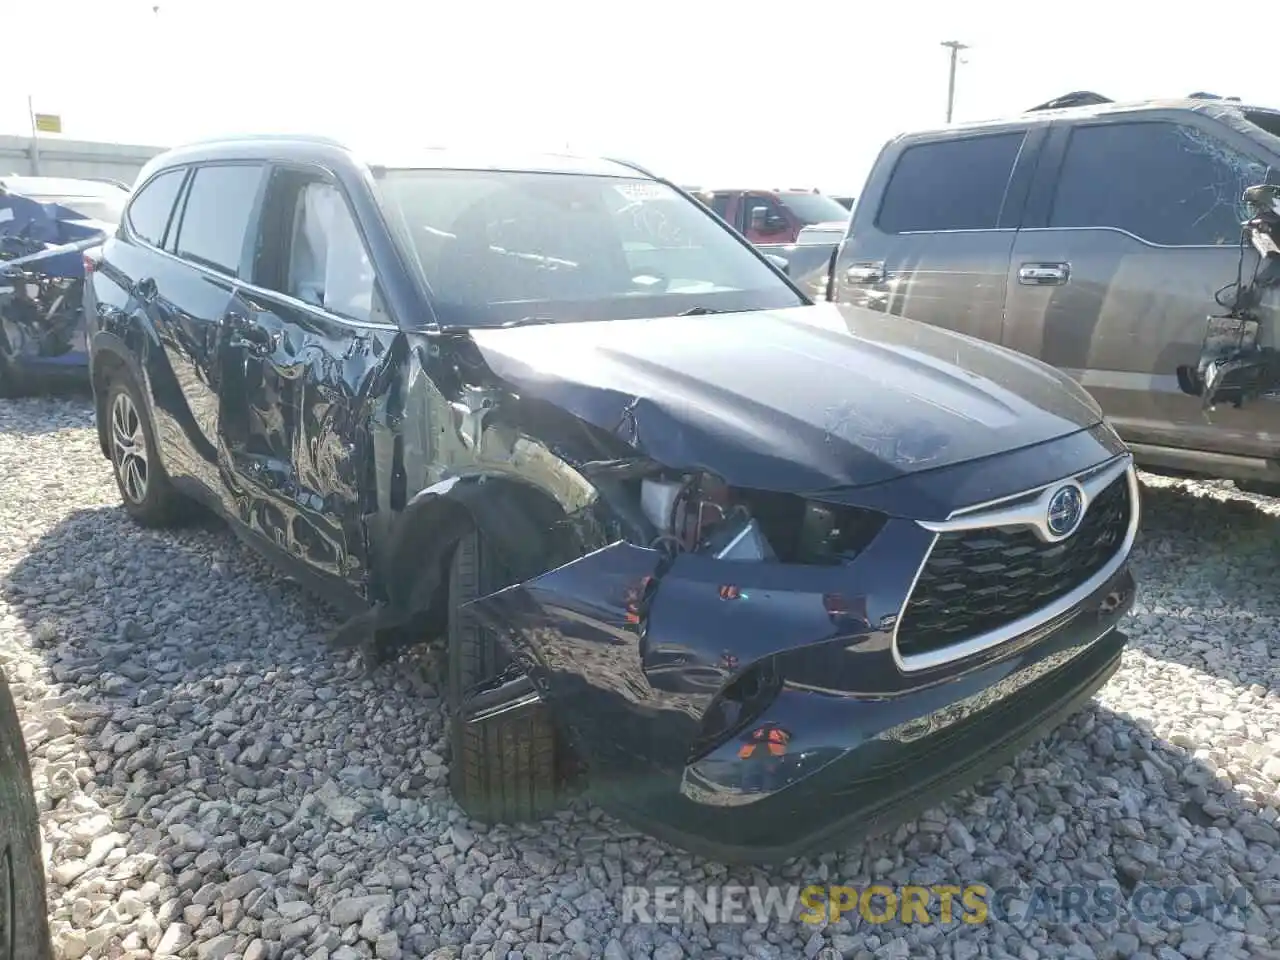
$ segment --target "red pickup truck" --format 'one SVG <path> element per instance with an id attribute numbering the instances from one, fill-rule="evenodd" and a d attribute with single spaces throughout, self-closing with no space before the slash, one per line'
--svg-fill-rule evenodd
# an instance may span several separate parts
<path id="1" fill-rule="evenodd" d="M 690 192 L 753 243 L 780 244 L 794 244 L 802 227 L 820 224 L 837 224 L 843 226 L 848 220 L 851 212 L 833 197 L 807 190 L 749 190 L 690 188 Z"/>

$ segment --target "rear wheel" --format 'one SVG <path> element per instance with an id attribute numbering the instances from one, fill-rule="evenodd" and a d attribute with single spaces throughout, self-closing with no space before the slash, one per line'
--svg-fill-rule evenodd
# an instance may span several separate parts
<path id="1" fill-rule="evenodd" d="M 114 474 L 125 509 L 136 522 L 145 527 L 162 527 L 174 525 L 184 518 L 186 502 L 174 487 L 159 461 L 154 433 L 141 392 L 127 374 L 116 374 L 109 383 L 103 408 L 108 420 L 109 445 Z"/>
<path id="2" fill-rule="evenodd" d="M 509 585 L 514 580 L 479 532 L 473 530 L 460 539 L 452 558 L 449 577 L 448 686 L 451 726 L 450 786 L 455 800 L 470 816 L 480 821 L 513 823 L 539 820 L 553 812 L 559 801 L 559 777 L 557 767 L 557 740 L 548 705 L 539 702 L 468 724 L 463 709 L 467 693 L 480 684 L 491 681 L 511 665 L 498 637 L 471 616 L 458 610 L 461 605 Z"/>
<path id="3" fill-rule="evenodd" d="M 18 716 L 4 674 L 0 671 L 0 960 L 48 960 L 51 956 L 45 882 L 42 860 L 40 824 L 32 788 L 30 770 Z"/>

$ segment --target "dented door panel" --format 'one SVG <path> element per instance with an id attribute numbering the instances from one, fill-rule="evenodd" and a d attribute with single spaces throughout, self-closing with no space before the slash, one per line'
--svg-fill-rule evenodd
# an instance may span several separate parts
<path id="1" fill-rule="evenodd" d="M 224 408 L 220 440 L 232 490 L 234 515 L 252 531 L 316 574 L 348 585 L 363 594 L 368 580 L 361 491 L 367 449 L 363 441 L 369 382 L 383 361 L 392 331 L 361 327 L 255 288 L 242 287 L 230 307 L 223 348 L 224 396 L 237 399 Z"/>

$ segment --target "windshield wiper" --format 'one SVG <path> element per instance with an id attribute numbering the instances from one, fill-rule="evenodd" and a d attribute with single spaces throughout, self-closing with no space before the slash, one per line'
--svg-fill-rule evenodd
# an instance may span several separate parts
<path id="1" fill-rule="evenodd" d="M 724 313 L 728 311 L 700 306 L 695 306 L 678 314 L 679 317 L 706 315 Z"/>

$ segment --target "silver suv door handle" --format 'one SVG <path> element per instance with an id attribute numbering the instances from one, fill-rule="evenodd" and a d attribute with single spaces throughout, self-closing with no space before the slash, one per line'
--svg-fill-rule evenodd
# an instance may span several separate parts
<path id="1" fill-rule="evenodd" d="M 860 284 L 882 282 L 885 278 L 885 266 L 883 261 L 878 262 L 860 262 L 852 264 L 845 271 L 845 282 Z"/>
<path id="2" fill-rule="evenodd" d="M 1019 269 L 1019 283 L 1026 285 L 1058 285 L 1065 284 L 1069 278 L 1070 269 L 1068 263 L 1023 263 Z"/>

